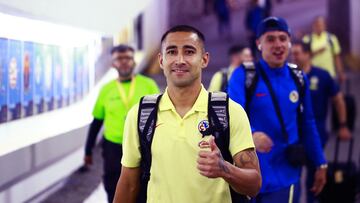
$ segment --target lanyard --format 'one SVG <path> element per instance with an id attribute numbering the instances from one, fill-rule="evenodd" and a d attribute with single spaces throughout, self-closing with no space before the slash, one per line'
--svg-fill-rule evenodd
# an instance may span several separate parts
<path id="1" fill-rule="evenodd" d="M 134 95 L 135 89 L 136 80 L 134 76 L 131 80 L 130 88 L 129 91 L 128 95 L 126 95 L 125 90 L 122 84 L 118 80 L 117 85 L 118 89 L 121 99 L 125 106 L 128 111 L 130 108 L 130 102 L 132 99 Z"/>

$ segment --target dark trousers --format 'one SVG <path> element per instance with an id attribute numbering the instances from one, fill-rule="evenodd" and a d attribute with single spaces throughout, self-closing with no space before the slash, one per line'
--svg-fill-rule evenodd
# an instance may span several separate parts
<path id="1" fill-rule="evenodd" d="M 104 170 L 103 181 L 106 193 L 107 193 L 108 202 L 111 203 L 113 200 L 115 193 L 117 182 L 120 176 L 121 170 L 122 147 L 122 145 L 114 143 L 111 142 L 105 139 L 103 139 L 102 146 L 102 155 L 104 160 L 103 165 Z"/>
<path id="2" fill-rule="evenodd" d="M 257 197 L 252 200 L 252 203 L 290 203 L 288 202 L 295 203 L 299 203 L 300 195 L 300 183 L 296 183 L 289 187 L 284 188 L 278 191 L 266 193 L 261 193 L 257 195 Z"/>

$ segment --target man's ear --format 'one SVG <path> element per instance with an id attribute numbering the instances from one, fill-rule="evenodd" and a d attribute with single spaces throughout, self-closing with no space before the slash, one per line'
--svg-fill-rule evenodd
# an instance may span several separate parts
<path id="1" fill-rule="evenodd" d="M 162 53 L 158 53 L 158 58 L 159 64 L 161 69 L 163 69 L 163 60 Z"/>
<path id="2" fill-rule="evenodd" d="M 257 48 L 260 52 L 262 48 L 262 47 L 259 39 L 257 40 L 256 41 Z"/>
<path id="3" fill-rule="evenodd" d="M 202 57 L 202 68 L 206 68 L 208 65 L 210 59 L 210 55 L 209 52 L 205 52 Z"/>

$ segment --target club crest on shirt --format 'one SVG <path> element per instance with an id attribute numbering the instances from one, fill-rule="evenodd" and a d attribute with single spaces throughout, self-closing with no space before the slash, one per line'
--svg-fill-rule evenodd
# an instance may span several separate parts
<path id="1" fill-rule="evenodd" d="M 294 90 L 290 92 L 289 97 L 289 98 L 291 102 L 296 103 L 299 99 L 299 95 L 297 91 L 295 90 Z"/>
<path id="2" fill-rule="evenodd" d="M 204 132 L 210 127 L 209 122 L 208 120 L 204 120 L 200 121 L 198 125 L 198 129 L 200 133 L 203 132 Z"/>
<path id="3" fill-rule="evenodd" d="M 318 89 L 318 85 L 319 81 L 318 77 L 314 76 L 313 75 L 310 79 L 310 88 L 309 86 L 310 90 L 317 90 Z"/>

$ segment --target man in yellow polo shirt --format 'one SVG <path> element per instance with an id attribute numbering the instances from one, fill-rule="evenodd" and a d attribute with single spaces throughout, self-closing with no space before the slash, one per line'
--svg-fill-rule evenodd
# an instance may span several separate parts
<path id="1" fill-rule="evenodd" d="M 329 72 L 330 75 L 334 78 L 337 76 L 340 82 L 343 82 L 346 78 L 343 68 L 343 65 L 340 54 L 341 54 L 341 48 L 338 41 L 337 37 L 333 34 L 326 31 L 326 22 L 324 16 L 319 16 L 314 19 L 312 30 L 313 28 L 312 34 L 304 36 L 303 41 L 310 44 L 312 52 L 312 63 L 313 65 L 324 69 Z"/>
<path id="2" fill-rule="evenodd" d="M 208 93 L 201 84 L 201 70 L 207 67 L 209 60 L 209 53 L 205 51 L 204 45 L 205 41 L 203 34 L 193 27 L 180 25 L 172 28 L 163 35 L 161 42 L 161 52 L 158 57 L 160 65 L 164 72 L 168 86 L 159 103 L 157 114 L 157 121 L 151 147 L 151 162 L 150 177 L 147 190 L 147 203 L 181 203 L 185 202 L 208 203 L 232 203 L 229 185 L 237 192 L 244 195 L 255 196 L 261 187 L 261 177 L 257 158 L 251 134 L 249 122 L 245 112 L 241 107 L 230 99 L 229 108 L 230 142 L 228 148 L 235 163 L 225 161 L 212 136 L 202 136 L 200 132 L 200 125 L 208 119 L 207 109 L 208 105 Z M 119 203 L 132 203 L 136 202 L 140 185 L 139 181 L 141 172 L 140 163 L 142 159 L 141 155 L 137 122 L 138 116 L 138 106 L 134 106 L 129 112 L 125 123 L 122 165 L 122 173 L 117 186 L 114 202 Z"/>
<path id="3" fill-rule="evenodd" d="M 112 202 L 116 188 L 116 184 L 121 172 L 121 166 L 120 162 L 122 155 L 122 150 L 123 132 L 125 119 L 129 109 L 135 104 L 139 102 L 140 98 L 145 95 L 158 93 L 159 91 L 158 87 L 152 79 L 138 74 L 134 76 L 133 71 L 135 66 L 134 55 L 134 50 L 131 46 L 123 45 L 115 46 L 111 51 L 113 67 L 118 71 L 119 77 L 115 80 L 111 81 L 102 87 L 93 110 L 93 115 L 94 119 L 90 126 L 85 148 L 85 156 L 84 161 L 86 166 L 92 164 L 92 150 L 95 144 L 97 135 L 100 130 L 102 125 L 104 124 L 104 138 L 102 144 L 102 153 L 104 161 L 104 170 L 103 181 L 105 189 L 107 193 L 108 201 Z"/>

